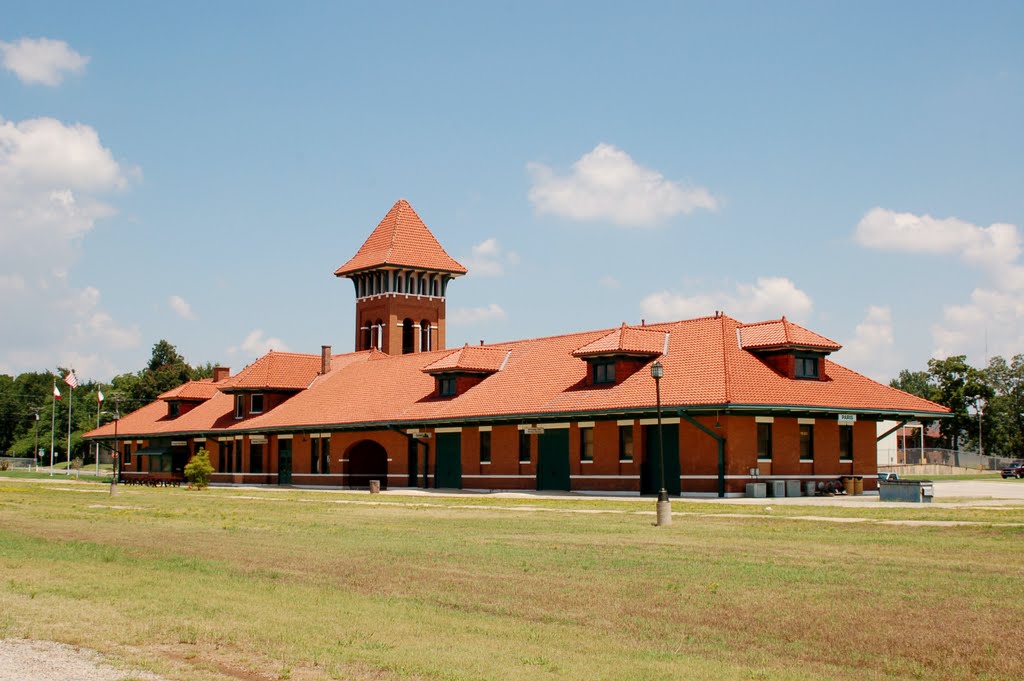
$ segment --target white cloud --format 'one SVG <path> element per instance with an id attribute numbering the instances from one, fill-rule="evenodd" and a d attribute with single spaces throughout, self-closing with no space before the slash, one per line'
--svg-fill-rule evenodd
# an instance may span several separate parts
<path id="1" fill-rule="evenodd" d="M 15 122 L 0 119 L 0 272 L 5 272 L 0 282 L 0 319 L 0 366 L 11 372 L 39 370 L 59 363 L 74 367 L 85 377 L 105 378 L 116 371 L 109 352 L 139 347 L 141 335 L 136 327 L 119 325 L 101 306 L 100 292 L 91 286 L 79 290 L 71 286 L 68 278 L 81 253 L 81 242 L 99 220 L 116 213 L 113 207 L 100 200 L 97 195 L 127 187 L 127 182 L 119 164 L 90 126 L 66 125 L 49 117 Z"/>
<path id="2" fill-rule="evenodd" d="M 502 276 L 505 271 L 505 264 L 514 265 L 520 261 L 517 253 L 504 251 L 496 239 L 492 237 L 472 247 L 472 254 L 463 260 L 471 275 L 486 276 Z"/>
<path id="3" fill-rule="evenodd" d="M 263 329 L 255 329 L 249 333 L 240 345 L 228 348 L 228 353 L 233 355 L 241 353 L 248 357 L 255 358 L 262 356 L 272 350 L 282 352 L 288 351 L 288 347 L 281 339 L 274 337 L 265 337 Z"/>
<path id="4" fill-rule="evenodd" d="M 615 277 L 611 275 L 602 276 L 598 283 L 605 288 L 613 289 L 617 289 L 621 287 L 621 282 Z"/>
<path id="5" fill-rule="evenodd" d="M 864 319 L 856 325 L 854 337 L 843 343 L 843 347 L 837 354 L 837 361 L 880 382 L 886 382 L 901 368 L 899 359 L 894 350 L 895 344 L 891 309 L 887 306 L 869 306 Z"/>
<path id="6" fill-rule="evenodd" d="M 813 300 L 786 277 L 761 277 L 753 284 L 737 283 L 733 292 L 722 291 L 689 295 L 664 291 L 647 295 L 640 304 L 647 318 L 662 320 L 684 319 L 711 315 L 718 309 L 741 321 L 750 322 L 785 316 L 795 321 L 806 319 L 813 309 Z"/>
<path id="7" fill-rule="evenodd" d="M 1023 351 L 1024 345 L 1024 301 L 1018 291 L 1003 291 L 985 288 L 977 288 L 971 292 L 969 303 L 948 305 L 944 309 L 942 322 L 931 326 L 934 345 L 933 356 L 940 358 L 966 353 L 974 365 L 982 365 L 987 357 L 1001 355 L 1007 359 Z"/>
<path id="8" fill-rule="evenodd" d="M 625 152 L 611 145 L 602 143 L 575 162 L 570 175 L 560 176 L 544 164 L 532 162 L 527 165 L 533 184 L 527 197 L 539 213 L 556 215 L 578 221 L 595 220 L 608 220 L 619 225 L 631 227 L 651 226 L 679 214 L 688 214 L 697 209 L 716 210 L 718 202 L 707 189 L 668 180 L 659 172 L 639 165 Z"/>
<path id="9" fill-rule="evenodd" d="M 996 223 L 983 227 L 954 217 L 938 219 L 927 215 L 918 215 L 875 208 L 867 213 L 857 225 L 855 235 L 858 242 L 871 248 L 901 252 L 936 255 L 953 255 L 977 269 L 984 282 L 973 289 L 967 302 L 947 304 L 943 310 L 943 320 L 931 326 L 934 345 L 933 357 L 967 354 L 973 364 L 983 364 L 986 355 L 1011 356 L 1021 351 L 1024 325 L 1024 269 L 1019 262 L 1021 254 L 1021 235 L 1016 224 Z"/>
<path id="10" fill-rule="evenodd" d="M 177 295 L 171 295 L 168 301 L 170 308 L 181 318 L 185 320 L 195 320 L 196 316 L 193 311 L 189 303 L 181 297 Z"/>
<path id="11" fill-rule="evenodd" d="M 3 64 L 6 69 L 12 72 L 23 82 L 27 84 L 39 83 L 50 86 L 55 86 L 61 83 L 66 73 L 81 73 L 90 59 L 73 50 L 65 41 L 42 38 L 36 39 L 22 38 L 12 43 L 0 41 L 0 53 L 3 57 Z"/>
<path id="12" fill-rule="evenodd" d="M 1021 253 L 1021 241 L 1017 226 L 1005 223 L 995 223 L 985 228 L 953 217 L 938 219 L 931 216 L 897 212 L 875 207 L 861 219 L 856 228 L 855 238 L 863 245 L 874 249 L 910 253 L 947 254 L 959 255 L 967 264 L 991 269 L 989 273 L 999 280 L 1024 289 L 1024 272 L 1016 263 Z"/>
<path id="13" fill-rule="evenodd" d="M 471 325 L 483 322 L 491 321 L 504 320 L 507 316 L 504 310 L 498 304 L 492 303 L 486 306 L 471 308 L 458 308 L 451 310 L 448 314 L 448 323 L 455 325 Z"/>

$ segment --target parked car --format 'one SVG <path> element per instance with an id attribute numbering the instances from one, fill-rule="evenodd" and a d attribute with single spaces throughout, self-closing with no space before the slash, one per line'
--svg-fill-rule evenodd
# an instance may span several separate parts
<path id="1" fill-rule="evenodd" d="M 878 481 L 898 481 L 899 477 L 897 473 L 891 472 L 878 472 Z"/>
<path id="2" fill-rule="evenodd" d="M 1001 469 L 1001 475 L 1004 480 L 1011 477 L 1024 478 L 1024 462 L 1020 461 L 1012 462 L 1008 467 Z"/>

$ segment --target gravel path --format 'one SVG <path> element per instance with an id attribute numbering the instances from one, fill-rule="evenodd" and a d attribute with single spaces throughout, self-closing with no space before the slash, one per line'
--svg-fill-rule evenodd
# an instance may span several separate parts
<path id="1" fill-rule="evenodd" d="M 148 672 L 118 670 L 106 662 L 99 653 L 54 642 L 19 639 L 0 639 L 0 681 L 165 681 L 161 678 Z"/>

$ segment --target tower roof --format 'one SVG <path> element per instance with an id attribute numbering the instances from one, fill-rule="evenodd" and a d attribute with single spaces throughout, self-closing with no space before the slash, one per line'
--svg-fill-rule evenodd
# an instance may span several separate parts
<path id="1" fill-rule="evenodd" d="M 386 266 L 396 266 L 446 272 L 459 276 L 466 273 L 467 269 L 450 256 L 446 252 L 406 199 L 399 199 L 381 221 L 352 258 L 334 272 L 336 276 L 346 277 L 358 272 Z"/>

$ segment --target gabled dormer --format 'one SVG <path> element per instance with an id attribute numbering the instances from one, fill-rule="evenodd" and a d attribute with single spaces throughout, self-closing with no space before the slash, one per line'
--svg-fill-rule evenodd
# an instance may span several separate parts
<path id="1" fill-rule="evenodd" d="M 791 379 L 828 381 L 825 369 L 825 357 L 832 352 L 839 350 L 842 346 L 836 342 L 789 321 L 783 315 L 781 319 L 737 326 L 737 340 L 739 347 L 757 355 L 778 373 Z"/>
<path id="2" fill-rule="evenodd" d="M 471 346 L 467 345 L 424 367 L 421 371 L 435 377 L 435 388 L 433 396 L 439 398 L 450 398 L 464 393 L 504 367 L 512 350 L 499 347 Z"/>
<path id="3" fill-rule="evenodd" d="M 223 367 L 214 367 L 214 378 L 190 381 L 178 386 L 159 395 L 157 399 L 164 401 L 167 405 L 167 417 L 173 419 L 185 414 L 214 396 L 218 393 L 221 382 L 227 378 L 230 370 Z"/>
<path id="4" fill-rule="evenodd" d="M 218 386 L 221 392 L 232 395 L 234 399 L 234 418 L 240 420 L 265 413 L 307 388 L 319 375 L 329 372 L 331 365 L 330 346 L 323 346 L 321 355 L 303 354 L 271 351 Z"/>
<path id="5" fill-rule="evenodd" d="M 668 345 L 669 333 L 644 327 L 631 327 L 623 323 L 621 327 L 576 350 L 572 354 L 587 363 L 586 386 L 610 386 L 619 384 L 644 367 L 650 360 L 666 353 Z"/>

